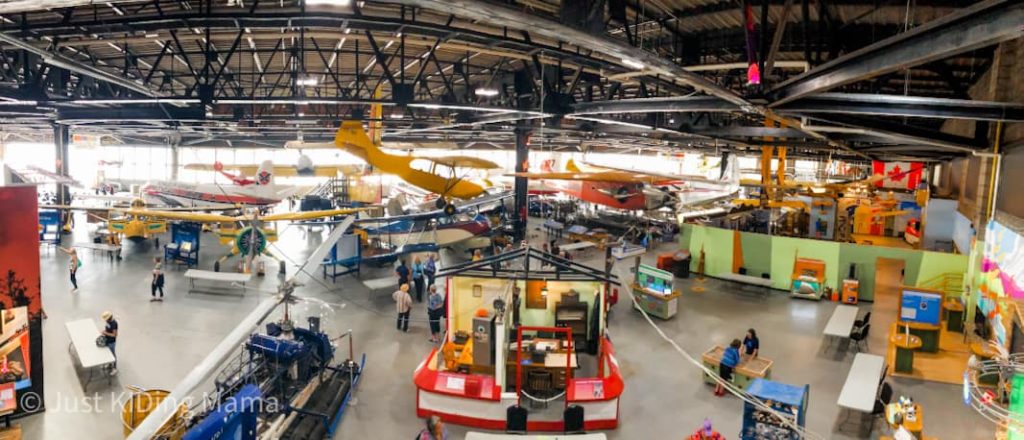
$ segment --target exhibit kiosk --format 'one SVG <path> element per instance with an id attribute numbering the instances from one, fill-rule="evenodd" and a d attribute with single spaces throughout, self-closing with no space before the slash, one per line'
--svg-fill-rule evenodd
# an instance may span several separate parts
<path id="1" fill-rule="evenodd" d="M 605 334 L 607 284 L 618 283 L 612 275 L 530 248 L 522 248 L 477 261 L 445 267 L 436 276 L 446 278 L 447 316 L 443 346 L 433 348 L 415 370 L 413 378 L 417 389 L 416 404 L 418 417 L 439 416 L 449 423 L 487 429 L 521 431 L 548 431 L 612 429 L 618 426 L 620 396 L 624 388 L 613 346 Z"/>
<path id="2" fill-rule="evenodd" d="M 760 400 L 778 414 L 787 416 L 789 422 L 801 427 L 805 426 L 809 392 L 809 385 L 799 386 L 780 383 L 764 379 L 755 379 L 746 390 L 748 394 Z M 740 438 L 746 440 L 776 439 L 781 440 L 797 440 L 803 437 L 791 427 L 780 420 L 775 416 L 753 405 L 749 402 L 745 402 L 742 428 Z"/>
<path id="3" fill-rule="evenodd" d="M 813 300 L 820 300 L 824 291 L 825 281 L 825 262 L 819 260 L 803 258 L 797 258 L 794 263 L 792 276 L 791 295 L 794 297 Z"/>
<path id="4" fill-rule="evenodd" d="M 648 314 L 666 320 L 672 318 L 677 314 L 679 298 L 682 294 L 673 288 L 674 277 L 672 273 L 646 265 L 640 264 L 636 269 L 636 277 L 630 288 L 636 301 L 635 305 Z"/>

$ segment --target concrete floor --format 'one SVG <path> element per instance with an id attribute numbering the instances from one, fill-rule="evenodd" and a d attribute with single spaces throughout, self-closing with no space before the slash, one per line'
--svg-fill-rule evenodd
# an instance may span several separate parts
<path id="1" fill-rule="evenodd" d="M 41 257 L 43 300 L 49 319 L 44 324 L 46 413 L 20 419 L 27 439 L 116 439 L 122 436 L 118 402 L 126 397 L 123 386 L 170 389 L 209 352 L 265 294 L 250 289 L 245 296 L 190 294 L 181 270 L 167 270 L 167 299 L 162 303 L 149 302 L 149 271 L 156 253 L 150 243 L 126 245 L 124 261 L 114 263 L 85 251 L 78 294 L 70 294 L 66 273 L 66 255 L 45 251 Z M 780 382 L 811 385 L 807 428 L 826 439 L 869 438 L 834 430 L 841 413 L 835 403 L 853 358 L 852 352 L 823 349 L 821 333 L 835 304 L 793 300 L 779 292 L 766 297 L 739 292 L 736 285 L 708 279 L 704 293 L 692 292 L 692 279 L 678 282 L 683 293 L 677 318 L 657 324 L 680 345 L 696 357 L 713 344 L 723 344 L 754 326 L 762 341 L 762 356 L 775 360 L 771 378 Z M 332 335 L 353 328 L 357 353 L 367 353 L 367 370 L 358 392 L 358 402 L 347 411 L 336 438 L 400 439 L 413 437 L 423 424 L 416 416 L 411 373 L 430 348 L 424 305 L 416 303 L 409 335 L 394 331 L 394 306 L 387 292 L 372 295 L 358 281 L 348 276 L 333 284 L 310 283 L 297 292 L 335 304 L 334 319 L 324 325 Z M 734 397 L 715 398 L 696 371 L 663 341 L 637 312 L 621 301 L 613 310 L 609 326 L 627 386 L 620 405 L 621 427 L 606 434 L 613 439 L 679 439 L 696 429 L 707 416 L 727 438 L 738 439 L 743 403 Z M 92 384 L 87 395 L 76 377 L 68 353 L 64 322 L 83 317 L 95 317 L 108 308 L 117 315 L 121 328 L 118 344 L 120 373 L 110 387 L 104 382 Z M 992 425 L 961 404 L 959 387 L 891 378 L 897 396 L 908 394 L 924 406 L 925 433 L 943 439 L 992 439 Z M 282 254 L 298 261 L 319 243 L 320 236 L 291 227 L 281 233 Z M 209 268 L 221 249 L 208 234 L 203 240 L 202 267 Z M 876 332 L 869 341 L 870 353 L 883 354 L 885 332 Z M 256 289 L 274 290 L 275 276 L 254 282 Z M 452 440 L 462 438 L 465 428 L 449 426 Z M 383 275 L 364 274 L 365 279 Z M 877 428 L 871 439 L 882 433 Z"/>

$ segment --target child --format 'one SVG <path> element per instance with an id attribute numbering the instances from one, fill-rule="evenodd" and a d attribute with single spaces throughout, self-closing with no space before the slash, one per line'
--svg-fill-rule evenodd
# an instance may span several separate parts
<path id="1" fill-rule="evenodd" d="M 162 301 L 164 294 L 163 288 L 164 284 L 164 275 L 162 271 L 161 257 L 155 257 L 155 266 L 152 272 L 151 295 L 151 301 Z M 160 294 L 159 298 L 156 297 L 156 293 L 159 289 Z"/>
<path id="2" fill-rule="evenodd" d="M 719 368 L 719 375 L 722 380 L 731 382 L 733 371 L 740 361 L 740 356 L 739 349 L 742 345 L 740 339 L 734 339 L 725 350 Z M 720 397 L 725 394 L 725 387 L 720 383 L 716 383 L 715 395 Z"/>
<path id="3" fill-rule="evenodd" d="M 72 293 L 78 292 L 77 278 L 76 280 L 77 269 L 81 267 L 81 261 L 78 256 L 75 248 L 66 248 L 60 247 L 59 249 L 70 256 L 69 263 L 70 280 L 73 286 Z"/>

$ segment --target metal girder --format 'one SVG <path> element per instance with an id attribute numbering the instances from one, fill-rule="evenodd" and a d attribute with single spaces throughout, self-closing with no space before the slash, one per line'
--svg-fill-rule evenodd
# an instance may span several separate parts
<path id="1" fill-rule="evenodd" d="M 943 150 L 961 153 L 968 153 L 986 148 L 984 142 L 975 139 L 888 121 L 851 116 L 830 115 L 826 117 L 818 115 L 800 115 L 808 118 L 849 127 L 861 128 L 865 134 L 876 135 L 892 139 L 903 145 L 923 145 Z"/>
<path id="2" fill-rule="evenodd" d="M 902 69 L 949 57 L 963 52 L 1019 37 L 1024 34 L 1024 3 L 1019 0 L 987 0 L 906 32 L 867 46 L 823 65 L 779 85 L 771 93 L 775 106 L 836 87 Z"/>
<path id="3" fill-rule="evenodd" d="M 57 121 L 97 121 L 101 122 L 130 121 L 170 121 L 193 120 L 200 121 L 205 119 L 205 110 L 199 107 L 181 108 L 159 108 L 155 107 L 139 108 L 130 108 L 121 107 L 117 108 L 75 108 L 59 109 L 57 113 Z"/>
<path id="4" fill-rule="evenodd" d="M 493 23 L 500 23 L 509 28 L 544 36 L 559 41 L 563 41 L 620 60 L 630 60 L 641 63 L 650 76 L 660 75 L 668 79 L 678 80 L 696 89 L 718 97 L 733 104 L 749 111 L 756 111 L 755 106 L 732 91 L 711 82 L 700 75 L 687 71 L 672 61 L 601 35 L 595 35 L 575 29 L 557 22 L 503 6 L 476 0 L 380 0 L 381 3 L 403 4 Z"/>
<path id="5" fill-rule="evenodd" d="M 790 128 L 782 128 L 747 126 L 724 126 L 720 127 L 706 126 L 697 126 L 687 129 L 688 132 L 701 135 L 718 138 L 756 138 L 767 137 L 793 139 L 803 139 L 812 137 L 799 130 Z M 780 143 L 775 140 L 774 144 Z"/>
<path id="6" fill-rule="evenodd" d="M 741 110 L 739 106 L 714 97 L 702 96 L 692 96 L 690 97 L 648 98 L 636 99 L 601 101 L 577 103 L 573 105 L 574 110 L 573 115 L 624 113 L 682 112 L 732 112 Z"/>
<path id="7" fill-rule="evenodd" d="M 0 32 L 0 41 L 30 53 L 38 55 L 45 64 L 61 68 L 111 84 L 151 97 L 158 97 L 163 95 L 162 93 L 151 89 L 143 85 L 91 66 L 86 65 L 62 55 L 50 52 L 44 49 L 39 48 L 12 36 Z"/>
<path id="8" fill-rule="evenodd" d="M 892 95 L 828 93 L 803 98 L 796 101 L 784 104 L 775 108 L 779 113 L 850 114 L 881 116 L 918 117 L 948 119 L 960 119 L 1017 122 L 1024 122 L 1024 104 L 998 102 Z"/>

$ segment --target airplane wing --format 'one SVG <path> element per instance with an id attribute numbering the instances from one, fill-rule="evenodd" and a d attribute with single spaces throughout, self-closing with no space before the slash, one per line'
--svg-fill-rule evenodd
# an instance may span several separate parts
<path id="1" fill-rule="evenodd" d="M 661 179 L 657 184 L 668 184 L 684 182 L 719 183 L 723 183 L 721 180 L 709 179 L 703 176 L 695 175 L 688 175 L 684 174 L 676 175 L 651 171 L 630 169 L 628 168 L 605 165 L 599 165 L 583 162 L 585 166 L 592 168 L 609 170 L 626 173 L 639 174 L 650 176 Z"/>
<path id="2" fill-rule="evenodd" d="M 494 169 L 501 168 L 495 163 L 488 160 L 470 156 L 446 156 L 444 157 L 417 157 L 417 159 L 422 159 L 431 161 L 437 164 L 445 165 L 454 168 Z"/>
<path id="3" fill-rule="evenodd" d="M 463 213 L 479 207 L 484 211 L 497 208 L 499 204 L 503 203 L 514 196 L 514 192 L 510 191 L 502 191 L 504 192 L 484 195 L 470 200 L 465 203 L 456 203 L 456 213 Z M 355 223 L 379 223 L 403 221 L 411 221 L 445 217 L 449 216 L 442 208 L 433 210 L 400 215 L 374 218 L 357 219 Z"/>
<path id="4" fill-rule="evenodd" d="M 355 174 L 359 173 L 359 167 L 352 165 L 318 165 L 313 167 L 312 174 L 301 172 L 294 166 L 284 165 L 275 165 L 273 168 L 273 173 L 278 176 L 288 177 L 301 176 L 330 177 L 336 177 L 339 172 L 346 174 Z M 239 165 L 223 165 L 223 170 L 231 170 L 245 176 L 254 176 L 258 171 L 260 166 L 256 164 L 241 164 Z M 203 171 L 217 171 L 214 165 L 210 164 L 193 163 L 185 165 L 185 169 Z"/>
<path id="5" fill-rule="evenodd" d="M 219 223 L 240 221 L 240 219 L 235 217 L 219 214 L 191 212 L 185 212 L 166 210 L 128 209 L 122 211 L 126 214 L 130 215 L 179 220 L 203 223 Z"/>
<path id="6" fill-rule="evenodd" d="M 368 207 L 364 208 L 348 208 L 328 210 L 295 212 L 272 214 L 259 218 L 264 221 L 284 221 L 307 220 L 334 216 L 349 215 L 354 213 L 368 210 L 374 207 Z"/>
<path id="7" fill-rule="evenodd" d="M 71 210 L 84 211 L 108 211 L 115 210 L 115 208 L 107 207 L 89 207 L 85 206 L 65 205 L 39 205 L 38 208 L 41 209 Z"/>
<path id="8" fill-rule="evenodd" d="M 639 173 L 632 173 L 617 171 L 604 171 L 602 172 L 557 172 L 535 173 L 511 173 L 505 175 L 516 177 L 525 177 L 531 179 L 560 180 L 574 180 L 600 182 L 629 183 L 659 184 L 666 181 L 660 177 Z"/>

